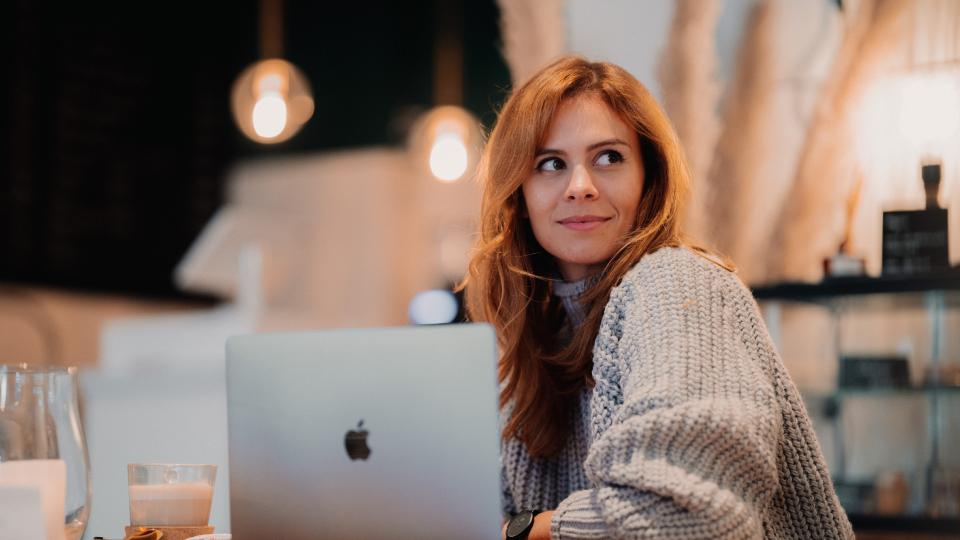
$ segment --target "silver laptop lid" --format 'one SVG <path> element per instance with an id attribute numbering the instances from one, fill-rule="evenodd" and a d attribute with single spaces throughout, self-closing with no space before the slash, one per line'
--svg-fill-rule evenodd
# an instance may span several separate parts
<path id="1" fill-rule="evenodd" d="M 231 532 L 236 540 L 259 539 L 372 538 L 499 538 L 501 518 L 495 336 L 489 325 L 461 325 L 347 330 L 240 336 L 227 341 L 227 378 L 229 433 Z"/>

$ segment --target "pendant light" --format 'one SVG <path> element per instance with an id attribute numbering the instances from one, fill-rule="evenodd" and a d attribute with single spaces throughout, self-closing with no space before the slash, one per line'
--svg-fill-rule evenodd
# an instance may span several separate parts
<path id="1" fill-rule="evenodd" d="M 420 167 L 424 169 L 436 180 L 442 183 L 451 183 L 470 176 L 478 161 L 483 142 L 479 123 L 473 115 L 459 106 L 446 105 L 433 108 L 422 116 L 411 131 L 411 148 Z"/>
<path id="2" fill-rule="evenodd" d="M 239 129 L 251 140 L 265 144 L 273 144 L 285 141 L 293 137 L 313 114 L 314 104 L 309 82 L 298 68 L 283 58 L 283 9 L 282 0 L 260 0 L 260 52 L 261 60 L 249 66 L 242 72 L 234 83 L 231 95 L 231 107 L 234 119 Z"/>
<path id="3" fill-rule="evenodd" d="M 452 183 L 470 176 L 477 163 L 482 145 L 482 137 L 479 124 L 476 118 L 461 106 L 463 99 L 463 83 L 462 6 L 459 0 L 437 2 L 433 84 L 433 100 L 436 106 L 422 116 L 411 131 L 411 146 L 418 165 L 427 170 L 434 179 L 442 183 Z"/>

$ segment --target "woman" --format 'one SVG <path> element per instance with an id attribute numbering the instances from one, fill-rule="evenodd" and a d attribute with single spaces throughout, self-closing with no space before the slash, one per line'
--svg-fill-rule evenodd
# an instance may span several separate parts
<path id="1" fill-rule="evenodd" d="M 677 138 L 664 113 L 641 84 L 618 66 L 568 56 L 544 69 L 509 97 L 488 140 L 481 168 L 483 190 L 480 239 L 466 282 L 470 318 L 494 325 L 500 342 L 503 492 L 508 538 L 853 538 L 851 527 L 840 506 L 802 401 L 773 347 L 751 294 L 724 263 L 685 242 L 679 222 L 689 180 Z"/>

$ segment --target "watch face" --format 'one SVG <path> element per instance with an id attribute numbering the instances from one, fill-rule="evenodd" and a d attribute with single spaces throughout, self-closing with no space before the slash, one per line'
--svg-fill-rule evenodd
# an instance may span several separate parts
<path id="1" fill-rule="evenodd" d="M 513 538 L 518 536 L 525 532 L 532 524 L 534 519 L 534 514 L 529 511 L 524 511 L 512 518 L 509 523 L 506 532 L 507 538 Z"/>

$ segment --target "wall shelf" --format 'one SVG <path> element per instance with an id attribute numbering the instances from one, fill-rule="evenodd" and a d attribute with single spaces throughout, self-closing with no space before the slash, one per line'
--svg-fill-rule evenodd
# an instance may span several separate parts
<path id="1" fill-rule="evenodd" d="M 776 300 L 820 303 L 841 300 L 855 300 L 859 297 L 886 296 L 904 296 L 908 301 L 913 297 L 922 297 L 927 293 L 935 292 L 942 293 L 952 301 L 954 305 L 960 306 L 960 269 L 955 269 L 949 272 L 913 277 L 844 277 L 828 278 L 819 283 L 792 282 L 756 287 L 751 290 L 757 300 Z"/>
<path id="2" fill-rule="evenodd" d="M 960 508 L 955 508 L 944 516 L 939 509 L 944 495 L 936 492 L 935 485 L 939 482 L 960 482 L 960 478 L 951 481 L 942 479 L 945 449 L 940 448 L 945 430 L 958 423 L 954 404 L 960 396 L 960 387 L 952 374 L 950 379 L 939 382 L 914 381 L 910 387 L 835 387 L 831 390 L 803 393 L 808 410 L 832 427 L 836 469 L 832 471 L 837 492 L 856 530 L 861 531 L 877 530 L 940 533 L 960 533 Z M 909 277 L 849 277 L 829 278 L 819 283 L 785 283 L 752 288 L 755 298 L 766 306 L 765 315 L 775 337 L 792 329 L 783 327 L 780 314 L 783 307 L 798 303 L 821 306 L 831 315 L 836 362 L 846 355 L 841 337 L 841 321 L 845 316 L 860 313 L 876 313 L 912 310 L 922 312 L 928 328 L 929 354 L 909 361 L 921 361 L 934 370 L 949 360 L 944 353 L 945 337 L 954 330 L 947 327 L 945 312 L 960 310 L 960 267 L 938 274 Z M 874 480 L 849 475 L 845 457 L 848 435 L 842 430 L 844 411 L 861 400 L 889 400 L 890 405 L 912 397 L 928 400 L 926 427 L 930 450 L 929 455 L 917 456 L 922 466 L 910 474 L 919 474 L 919 483 L 910 485 L 923 500 L 909 499 L 922 504 L 907 507 L 901 515 L 873 514 Z M 958 494 L 946 495 L 952 501 Z"/>

